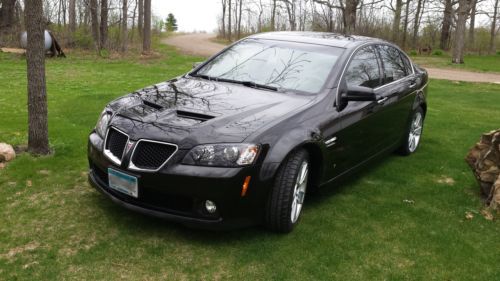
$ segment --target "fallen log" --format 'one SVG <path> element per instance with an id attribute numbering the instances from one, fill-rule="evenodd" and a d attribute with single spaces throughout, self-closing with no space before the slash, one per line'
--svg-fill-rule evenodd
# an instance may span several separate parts
<path id="1" fill-rule="evenodd" d="M 486 202 L 491 208 L 498 209 L 500 206 L 500 129 L 491 131 L 482 135 L 480 141 L 471 148 L 465 159 L 472 170 L 481 188 L 482 193 L 487 197 Z"/>

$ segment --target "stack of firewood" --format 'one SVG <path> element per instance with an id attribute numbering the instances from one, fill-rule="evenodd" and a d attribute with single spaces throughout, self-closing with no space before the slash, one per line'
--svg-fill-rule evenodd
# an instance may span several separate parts
<path id="1" fill-rule="evenodd" d="M 494 209 L 500 209 L 500 129 L 497 130 L 491 131 L 482 135 L 481 139 L 475 146 L 471 148 L 466 158 L 466 161 L 471 168 L 479 184 L 484 195 L 487 196 L 487 204 Z"/>

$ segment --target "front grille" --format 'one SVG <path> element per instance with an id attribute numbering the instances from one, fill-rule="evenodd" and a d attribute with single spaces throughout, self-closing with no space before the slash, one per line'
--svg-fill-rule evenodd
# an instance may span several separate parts
<path id="1" fill-rule="evenodd" d="M 128 136 L 113 128 L 110 128 L 108 132 L 105 149 L 109 151 L 116 158 L 121 161 L 125 146 L 128 140 Z"/>
<path id="2" fill-rule="evenodd" d="M 137 168 L 147 170 L 157 170 L 174 154 L 177 149 L 175 145 L 170 144 L 151 141 L 145 141 L 141 140 L 138 143 L 134 151 L 132 158 L 132 164 Z"/>

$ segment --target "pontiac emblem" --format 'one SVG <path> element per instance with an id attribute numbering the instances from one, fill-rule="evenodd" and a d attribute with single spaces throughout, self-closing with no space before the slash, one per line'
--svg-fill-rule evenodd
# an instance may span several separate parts
<path id="1" fill-rule="evenodd" d="M 126 145 L 125 153 L 127 154 L 129 153 L 131 148 L 133 147 L 134 143 L 135 142 L 129 141 Z"/>

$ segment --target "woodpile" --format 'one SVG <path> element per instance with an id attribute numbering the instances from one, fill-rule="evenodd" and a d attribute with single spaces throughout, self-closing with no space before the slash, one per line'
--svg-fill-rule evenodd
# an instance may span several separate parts
<path id="1" fill-rule="evenodd" d="M 473 147 L 470 150 L 466 157 L 466 161 L 471 168 L 481 188 L 482 192 L 487 198 L 487 204 L 494 209 L 500 209 L 500 129 L 483 134 L 479 142 Z"/>

